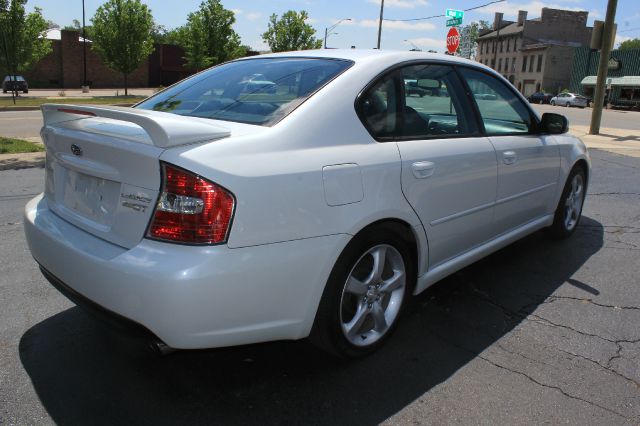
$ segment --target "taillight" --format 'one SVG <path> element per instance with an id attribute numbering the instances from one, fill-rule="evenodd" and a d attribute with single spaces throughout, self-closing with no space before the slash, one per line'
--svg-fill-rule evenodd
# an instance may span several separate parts
<path id="1" fill-rule="evenodd" d="M 234 210 L 234 198 L 232 194 L 220 186 L 201 177 L 166 163 L 161 163 L 163 180 L 161 193 L 150 223 L 147 234 L 148 238 L 174 242 L 193 244 L 214 244 L 226 242 L 229 229 Z"/>

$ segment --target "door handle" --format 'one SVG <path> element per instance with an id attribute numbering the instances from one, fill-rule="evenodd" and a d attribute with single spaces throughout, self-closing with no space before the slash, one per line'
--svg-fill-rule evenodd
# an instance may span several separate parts
<path id="1" fill-rule="evenodd" d="M 429 161 L 421 161 L 412 163 L 412 168 L 414 176 L 419 179 L 423 178 L 427 178 L 433 175 L 435 167 L 434 163 Z"/>
<path id="2" fill-rule="evenodd" d="M 503 152 L 503 162 L 505 165 L 509 165 L 514 164 L 517 160 L 517 156 L 515 152 L 513 151 L 507 151 Z"/>

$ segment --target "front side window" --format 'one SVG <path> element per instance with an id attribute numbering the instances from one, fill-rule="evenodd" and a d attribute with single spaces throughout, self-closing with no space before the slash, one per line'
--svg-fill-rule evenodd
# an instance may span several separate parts
<path id="1" fill-rule="evenodd" d="M 215 67 L 181 82 L 137 105 L 136 108 L 168 112 L 180 115 L 207 118 L 268 126 L 280 120 L 292 111 L 320 88 L 352 65 L 351 61 L 328 59 L 294 58 L 268 58 L 243 60 L 231 62 Z"/>
<path id="2" fill-rule="evenodd" d="M 468 84 L 472 93 L 481 116 L 487 134 L 494 135 L 529 133 L 533 127 L 533 121 L 531 113 L 527 106 L 501 81 L 490 75 L 467 68 L 461 68 L 461 72 Z"/>

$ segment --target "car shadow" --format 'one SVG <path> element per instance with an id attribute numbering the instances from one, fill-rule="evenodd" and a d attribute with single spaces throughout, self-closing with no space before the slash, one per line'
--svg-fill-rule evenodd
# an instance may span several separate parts
<path id="1" fill-rule="evenodd" d="M 307 341 L 281 342 L 206 351 L 184 351 L 165 357 L 154 357 L 138 343 L 105 332 L 101 325 L 75 306 L 34 326 L 23 335 L 19 347 L 20 358 L 42 403 L 55 422 L 60 425 L 109 424 L 254 424 L 370 424 L 382 422 L 449 377 L 516 326 L 562 285 L 574 286 L 592 295 L 599 290 L 570 277 L 603 245 L 603 227 L 599 222 L 584 216 L 580 226 L 572 238 L 558 242 L 550 241 L 544 233 L 536 233 L 449 277 L 415 298 L 396 333 L 380 351 L 364 359 L 348 362 L 337 361 L 312 347 Z"/>

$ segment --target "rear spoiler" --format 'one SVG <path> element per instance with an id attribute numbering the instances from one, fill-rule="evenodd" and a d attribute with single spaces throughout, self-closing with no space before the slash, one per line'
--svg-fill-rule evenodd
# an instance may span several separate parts
<path id="1" fill-rule="evenodd" d="M 149 136 L 153 145 L 158 147 L 165 148 L 192 143 L 203 142 L 230 136 L 230 130 L 201 118 L 189 117 L 163 112 L 113 106 L 100 106 L 102 107 L 64 104 L 43 104 L 41 108 L 43 115 L 45 127 L 69 121 L 97 117 L 133 123 L 141 127 Z"/>

